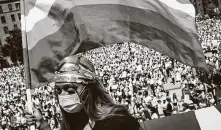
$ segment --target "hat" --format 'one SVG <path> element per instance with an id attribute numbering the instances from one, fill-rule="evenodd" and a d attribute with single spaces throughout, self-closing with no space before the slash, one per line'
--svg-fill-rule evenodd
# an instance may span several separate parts
<path id="1" fill-rule="evenodd" d="M 95 73 L 95 69 L 93 63 L 82 56 L 76 55 L 72 56 L 70 56 L 65 58 L 60 62 L 58 67 L 57 70 L 57 71 L 61 71 L 64 64 L 68 63 L 77 65 L 81 65 L 80 66 L 85 68 L 86 69 L 90 70 L 90 71 Z"/>
<path id="2" fill-rule="evenodd" d="M 87 84 L 95 81 L 95 69 L 92 62 L 91 62 L 85 58 L 81 56 L 76 55 L 74 56 L 70 56 L 63 59 L 60 63 L 55 74 L 56 75 L 54 79 L 55 82 L 58 83 L 72 82 L 76 83 L 80 83 Z"/>

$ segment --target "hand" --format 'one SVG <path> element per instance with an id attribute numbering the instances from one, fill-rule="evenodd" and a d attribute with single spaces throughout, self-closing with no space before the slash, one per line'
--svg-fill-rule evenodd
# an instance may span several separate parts
<path id="1" fill-rule="evenodd" d="M 34 109 L 33 107 L 34 111 L 32 115 L 30 112 L 25 111 L 26 124 L 27 123 L 29 125 L 34 125 L 37 127 L 35 128 L 40 128 L 42 124 L 43 120 L 43 117 L 40 111 L 41 110 L 39 110 L 35 108 Z"/>

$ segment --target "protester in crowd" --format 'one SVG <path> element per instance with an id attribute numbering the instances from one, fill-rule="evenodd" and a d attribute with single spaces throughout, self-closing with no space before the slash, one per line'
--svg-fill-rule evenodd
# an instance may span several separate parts
<path id="1" fill-rule="evenodd" d="M 105 89 L 102 82 L 96 76 L 94 67 L 92 63 L 81 56 L 70 56 L 61 61 L 60 65 L 59 65 L 55 80 L 55 94 L 57 99 L 58 99 L 62 115 L 62 122 L 61 129 L 68 130 L 82 130 L 87 127 L 89 127 L 94 130 L 129 130 L 139 130 L 140 126 L 137 120 L 131 116 L 125 106 L 118 105 L 114 104 L 111 98 Z M 28 115 L 26 116 L 28 122 L 36 121 L 40 117 L 36 113 L 35 117 Z M 39 124 L 37 127 L 41 130 L 47 130 L 51 127 L 44 128 L 47 126 L 46 125 Z"/>

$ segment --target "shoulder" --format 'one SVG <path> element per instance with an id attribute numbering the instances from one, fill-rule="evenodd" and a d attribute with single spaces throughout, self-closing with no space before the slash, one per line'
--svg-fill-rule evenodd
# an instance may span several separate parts
<path id="1" fill-rule="evenodd" d="M 110 117 L 101 121 L 96 122 L 95 126 L 93 130 L 139 130 L 140 126 L 140 125 L 137 120 L 130 115 L 125 115 L 127 116 L 116 116 Z"/>

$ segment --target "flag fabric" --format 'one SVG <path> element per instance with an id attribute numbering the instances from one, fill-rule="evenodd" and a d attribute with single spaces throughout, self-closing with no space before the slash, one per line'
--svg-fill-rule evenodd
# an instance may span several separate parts
<path id="1" fill-rule="evenodd" d="M 25 12 L 22 17 L 26 24 L 21 29 L 26 32 L 27 36 L 30 68 L 31 70 L 32 88 L 51 79 L 59 61 L 66 56 L 75 54 L 99 47 L 122 42 L 133 42 L 156 50 L 187 65 L 198 68 L 207 69 L 202 49 L 198 39 L 195 23 L 195 10 L 192 4 L 187 0 L 25 0 Z"/>
<path id="2" fill-rule="evenodd" d="M 146 121 L 141 123 L 140 122 L 142 130 L 221 130 L 221 122 L 220 124 L 221 118 L 221 105 L 218 105 L 218 106 L 207 108 L 202 109 L 185 113 L 183 114 L 176 115 L 155 120 Z"/>

